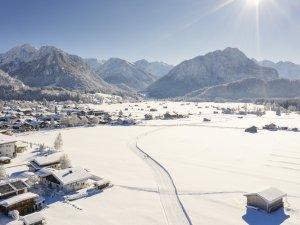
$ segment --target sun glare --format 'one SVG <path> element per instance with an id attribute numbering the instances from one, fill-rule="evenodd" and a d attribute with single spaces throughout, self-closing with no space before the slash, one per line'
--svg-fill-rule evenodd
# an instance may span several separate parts
<path id="1" fill-rule="evenodd" d="M 259 6 L 261 2 L 261 0 L 248 0 L 248 2 L 255 6 Z"/>

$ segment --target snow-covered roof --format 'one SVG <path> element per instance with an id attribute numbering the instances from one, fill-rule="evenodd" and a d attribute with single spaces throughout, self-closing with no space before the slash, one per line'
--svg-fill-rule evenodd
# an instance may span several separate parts
<path id="1" fill-rule="evenodd" d="M 29 214 L 25 216 L 23 216 L 23 220 L 25 225 L 31 225 L 41 221 L 45 220 L 45 218 L 41 213 L 37 212 L 31 214 Z"/>
<path id="2" fill-rule="evenodd" d="M 12 143 L 18 141 L 13 137 L 5 135 L 1 135 L 0 133 L 0 144 Z"/>
<path id="3" fill-rule="evenodd" d="M 281 199 L 282 198 L 287 196 L 287 194 L 278 189 L 274 187 L 265 187 L 267 188 L 262 188 L 254 192 L 249 193 L 245 194 L 245 196 L 256 195 L 260 197 L 265 200 L 268 204 L 271 204 Z"/>
<path id="4" fill-rule="evenodd" d="M 13 179 L 9 180 L 3 181 L 0 181 L 0 196 L 3 195 L 7 195 L 5 194 L 11 193 L 28 188 L 30 186 L 27 183 L 22 180 L 18 179 L 17 180 Z"/>
<path id="5" fill-rule="evenodd" d="M 53 171 L 52 174 L 54 176 L 59 180 L 62 185 L 65 185 L 73 183 L 80 181 L 89 179 L 91 176 L 86 170 L 80 167 L 73 167 L 71 168 L 70 168 L 62 170 Z"/>
<path id="6" fill-rule="evenodd" d="M 35 172 L 36 175 L 40 177 L 44 177 L 49 175 L 52 174 L 53 171 L 54 173 L 55 169 L 51 168 L 41 168 L 43 169 L 39 169 L 39 170 Z"/>
<path id="7" fill-rule="evenodd" d="M 62 154 L 60 153 L 55 153 L 53 154 L 41 156 L 39 156 L 33 159 L 32 161 L 33 161 L 40 166 L 48 165 L 50 164 L 54 164 L 60 162 L 60 161 Z"/>
<path id="8" fill-rule="evenodd" d="M 110 182 L 110 181 L 106 179 L 100 179 L 102 180 L 95 181 L 94 184 L 99 186 L 103 185 L 111 183 Z"/>
<path id="9" fill-rule="evenodd" d="M 6 207 L 8 207 L 16 204 L 23 201 L 38 197 L 38 195 L 31 192 L 26 192 L 26 193 L 14 196 L 4 200 L 0 201 L 0 205 Z"/>
<path id="10" fill-rule="evenodd" d="M 11 158 L 10 157 L 2 156 L 0 157 L 0 161 L 10 160 Z"/>
<path id="11" fill-rule="evenodd" d="M 25 224 L 21 221 L 19 220 L 16 220 L 12 221 L 6 224 L 7 225 L 23 225 Z"/>
<path id="12" fill-rule="evenodd" d="M 27 144 L 21 141 L 17 141 L 16 143 L 16 147 L 21 147 L 19 148 L 23 147 L 27 147 Z"/>

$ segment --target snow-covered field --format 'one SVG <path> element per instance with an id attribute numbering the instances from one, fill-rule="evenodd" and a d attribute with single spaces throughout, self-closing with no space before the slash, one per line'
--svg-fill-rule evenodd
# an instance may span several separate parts
<path id="1" fill-rule="evenodd" d="M 159 109 L 154 115 L 162 114 L 168 111 L 196 114 L 202 111 L 202 115 L 193 115 L 188 118 L 177 120 L 155 120 L 144 122 L 138 126 L 102 126 L 37 132 L 19 135 L 19 139 L 52 146 L 58 131 L 62 133 L 64 144 L 63 150 L 69 155 L 73 165 L 87 168 L 94 174 L 112 181 L 115 186 L 99 194 L 72 202 L 80 209 L 62 202 L 55 202 L 42 211 L 49 225 L 60 224 L 80 225 L 105 224 L 122 224 L 126 225 L 141 224 L 200 224 L 211 225 L 220 224 L 237 225 L 241 224 L 260 225 L 299 224 L 300 218 L 300 133 L 289 131 L 272 131 L 260 130 L 255 134 L 245 133 L 243 129 L 253 125 L 260 127 L 271 122 L 281 126 L 296 127 L 300 128 L 300 116 L 295 114 L 277 116 L 272 111 L 261 117 L 250 115 L 239 118 L 235 115 L 212 114 L 216 110 L 210 106 L 237 106 L 237 104 L 200 103 L 196 107 L 194 103 L 159 102 L 134 103 L 94 106 L 112 112 L 122 110 L 126 114 L 130 113 L 135 117 L 140 118 L 152 108 Z M 271 215 L 245 208 L 246 199 L 242 194 L 265 186 L 275 186 L 288 194 L 285 210 L 279 210 Z M 19 162 L 31 156 L 29 152 L 14 160 Z M 208 123 L 203 122 L 203 117 L 209 117 L 212 121 Z"/>

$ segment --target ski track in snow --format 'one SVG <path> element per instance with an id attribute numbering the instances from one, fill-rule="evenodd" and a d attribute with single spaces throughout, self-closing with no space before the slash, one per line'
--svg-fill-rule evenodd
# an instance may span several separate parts
<path id="1" fill-rule="evenodd" d="M 158 126 L 154 125 L 153 127 L 160 127 L 160 128 L 144 133 L 140 135 L 136 138 L 135 143 L 129 144 L 131 149 L 133 150 L 136 155 L 143 159 L 146 164 L 152 169 L 158 188 L 158 192 L 160 196 L 160 200 L 164 213 L 167 225 L 192 225 L 192 222 L 183 205 L 179 198 L 179 195 L 195 195 L 195 193 L 178 193 L 174 182 L 171 176 L 164 166 L 157 161 L 144 151 L 139 145 L 139 140 L 143 137 L 148 135 L 148 134 L 156 132 L 160 130 L 176 126 L 197 126 L 210 127 L 209 125 L 203 124 L 203 122 L 198 123 L 177 124 L 171 125 L 160 125 Z M 210 122 L 211 123 L 227 122 L 232 118 L 220 118 L 223 120 Z M 141 188 L 129 187 L 123 186 L 119 186 L 121 187 L 133 190 L 143 191 Z M 144 191 L 152 192 L 156 191 L 149 189 L 144 189 Z M 141 125 L 152 127 L 148 125 Z"/>
<path id="2" fill-rule="evenodd" d="M 158 130 L 164 129 L 165 127 L 148 132 L 137 137 L 135 143 L 130 146 L 136 155 L 143 159 L 146 164 L 152 169 L 157 185 L 160 198 L 161 205 L 163 209 L 166 221 L 166 224 L 171 225 L 193 225 L 185 209 L 178 196 L 177 190 L 173 180 L 171 176 L 167 170 L 158 162 L 150 156 L 139 147 L 139 140 L 141 137 Z"/>

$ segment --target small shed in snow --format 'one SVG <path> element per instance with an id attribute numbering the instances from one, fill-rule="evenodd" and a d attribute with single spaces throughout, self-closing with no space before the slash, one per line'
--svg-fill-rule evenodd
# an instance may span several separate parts
<path id="1" fill-rule="evenodd" d="M 269 213 L 275 211 L 280 208 L 284 207 L 283 198 L 287 196 L 287 194 L 274 187 L 269 187 L 267 188 L 263 188 L 251 193 L 244 194 L 247 198 L 247 205 L 261 209 Z"/>
<path id="2" fill-rule="evenodd" d="M 24 225 L 41 225 L 45 224 L 45 218 L 41 213 L 37 212 L 34 213 L 30 214 L 29 214 L 25 216 L 23 216 L 23 219 Z"/>

